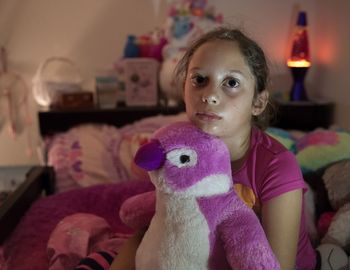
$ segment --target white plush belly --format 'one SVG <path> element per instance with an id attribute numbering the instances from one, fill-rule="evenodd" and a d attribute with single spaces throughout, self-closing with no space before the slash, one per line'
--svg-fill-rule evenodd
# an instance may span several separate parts
<path id="1" fill-rule="evenodd" d="M 136 269 L 139 270 L 175 270 L 208 269 L 208 262 L 210 246 L 209 239 L 209 229 L 205 218 L 200 211 L 197 204 L 196 199 L 172 198 L 170 203 L 163 205 L 157 205 L 157 213 L 152 220 L 151 224 L 142 241 L 138 249 L 136 256 Z M 168 204 L 175 207 L 169 208 Z"/>

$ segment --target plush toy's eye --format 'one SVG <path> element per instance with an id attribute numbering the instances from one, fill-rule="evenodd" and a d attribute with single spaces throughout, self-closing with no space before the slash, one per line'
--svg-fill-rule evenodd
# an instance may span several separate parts
<path id="1" fill-rule="evenodd" d="M 183 164 L 190 162 L 191 158 L 190 160 L 190 156 L 186 155 L 181 155 L 180 158 L 180 162 Z"/>
<path id="2" fill-rule="evenodd" d="M 176 149 L 167 153 L 166 157 L 169 162 L 179 168 L 184 167 L 191 167 L 196 165 L 197 163 L 197 153 L 194 151 L 190 149 Z"/>

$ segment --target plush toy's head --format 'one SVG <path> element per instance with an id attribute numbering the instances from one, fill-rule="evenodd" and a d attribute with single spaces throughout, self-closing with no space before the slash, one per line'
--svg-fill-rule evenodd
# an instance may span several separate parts
<path id="1" fill-rule="evenodd" d="M 151 178 L 157 189 L 167 193 L 183 192 L 185 191 L 193 195 L 209 195 L 218 194 L 226 192 L 232 187 L 230 157 L 229 151 L 223 141 L 205 133 L 190 123 L 186 122 L 179 122 L 165 126 L 158 130 L 154 135 L 152 140 L 148 143 L 143 145 L 136 154 L 135 159 L 136 164 L 150 172 Z"/>

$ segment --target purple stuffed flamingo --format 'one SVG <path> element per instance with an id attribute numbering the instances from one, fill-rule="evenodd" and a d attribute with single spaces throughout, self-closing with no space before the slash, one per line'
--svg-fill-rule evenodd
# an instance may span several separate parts
<path id="1" fill-rule="evenodd" d="M 270 270 L 279 269 L 279 265 L 269 245 L 260 223 L 254 212 L 240 200 L 233 188 L 231 173 L 230 156 L 226 145 L 220 140 L 203 132 L 188 122 L 178 122 L 159 129 L 154 135 L 152 140 L 140 148 L 135 157 L 135 163 L 148 171 L 152 181 L 156 188 L 156 212 L 136 254 L 136 270 L 143 270 L 155 269 L 162 270 L 171 270 L 208 269 L 212 270 L 237 269 L 266 269 Z"/>

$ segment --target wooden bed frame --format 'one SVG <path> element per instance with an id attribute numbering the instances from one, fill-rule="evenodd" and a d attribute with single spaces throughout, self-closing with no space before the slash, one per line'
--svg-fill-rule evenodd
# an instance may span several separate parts
<path id="1" fill-rule="evenodd" d="M 120 107 L 113 109 L 101 109 L 97 108 L 69 110 L 54 110 L 40 111 L 38 115 L 39 121 L 40 132 L 42 136 L 46 136 L 65 131 L 74 126 L 84 123 L 102 123 L 112 125 L 118 127 L 128 124 L 148 116 L 154 116 L 158 114 L 167 115 L 173 115 L 185 111 L 185 106 L 182 104 L 176 107 L 166 107 L 162 106 L 152 107 Z M 312 130 L 318 127 L 328 128 L 333 122 L 334 104 L 329 102 L 324 103 L 310 102 L 289 102 L 281 103 L 275 102 L 277 113 L 272 126 L 287 129 L 294 129 L 308 131 Z"/>
<path id="2" fill-rule="evenodd" d="M 52 168 L 48 167 L 37 166 L 30 169 L 30 171 L 26 174 L 26 178 L 24 182 L 13 192 L 7 197 L 3 203 L 0 208 L 0 245 L 8 237 L 26 211 L 30 207 L 31 203 L 42 195 L 44 190 L 46 195 L 54 194 L 54 172 Z"/>
<path id="3" fill-rule="evenodd" d="M 146 117 L 161 115 L 174 115 L 185 111 L 184 105 L 180 105 L 176 107 L 121 107 L 113 109 L 106 109 L 92 108 L 88 109 L 60 110 L 54 109 L 38 112 L 40 133 L 43 137 L 57 133 L 66 131 L 70 128 L 79 125 L 79 124 L 90 123 L 106 124 L 119 127 L 129 124 Z"/>

